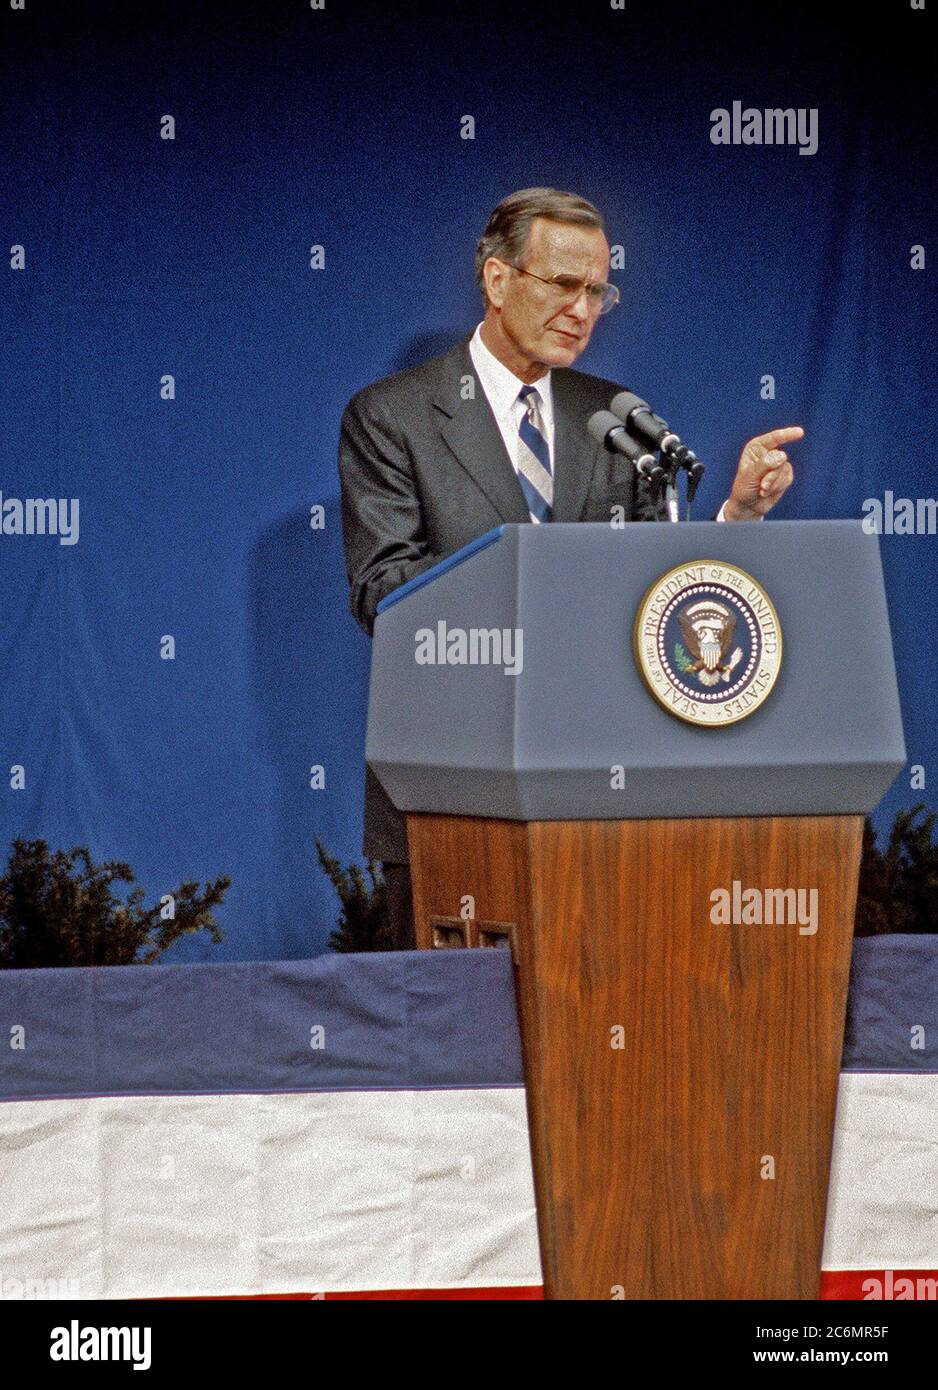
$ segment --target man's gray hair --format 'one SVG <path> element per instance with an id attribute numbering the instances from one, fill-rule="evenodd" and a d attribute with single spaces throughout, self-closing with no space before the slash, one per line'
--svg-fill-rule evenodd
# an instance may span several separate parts
<path id="1" fill-rule="evenodd" d="M 605 230 L 602 216 L 596 207 L 585 199 L 573 194 L 546 187 L 534 187 L 516 191 L 501 201 L 491 214 L 476 250 L 475 261 L 476 276 L 483 299 L 487 303 L 483 271 L 486 260 L 493 256 L 509 263 L 518 263 L 524 251 L 533 221 L 540 217 L 560 222 L 587 226 Z"/>

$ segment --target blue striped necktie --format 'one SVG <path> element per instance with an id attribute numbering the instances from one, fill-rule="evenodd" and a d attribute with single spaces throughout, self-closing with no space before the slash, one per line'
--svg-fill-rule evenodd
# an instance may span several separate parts
<path id="1" fill-rule="evenodd" d="M 526 409 L 519 428 L 518 463 L 518 476 L 532 519 L 541 522 L 551 521 L 552 512 L 553 488 L 549 448 L 539 392 L 534 386 L 524 385 L 517 396 Z"/>

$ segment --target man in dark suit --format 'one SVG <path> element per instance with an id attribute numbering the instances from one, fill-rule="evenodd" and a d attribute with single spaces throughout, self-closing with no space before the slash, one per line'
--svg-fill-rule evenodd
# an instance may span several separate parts
<path id="1" fill-rule="evenodd" d="M 662 506 L 628 462 L 595 443 L 586 429 L 591 414 L 607 406 L 622 384 L 570 370 L 589 340 L 597 318 L 618 303 L 618 290 L 608 282 L 609 251 L 600 212 L 584 199 L 552 189 L 534 187 L 511 194 L 493 212 L 476 250 L 476 273 L 485 304 L 484 321 L 448 353 L 367 386 L 353 397 L 343 414 L 339 452 L 344 537 L 353 615 L 370 635 L 381 598 L 499 523 L 606 522 L 624 516 L 636 521 L 663 520 Z M 405 822 L 369 768 L 366 774 L 364 853 L 384 862 L 393 936 L 399 949 L 414 946 Z M 782 445 L 803 435 L 800 427 L 788 427 L 751 439 L 743 449 L 729 496 L 716 517 L 717 521 L 760 520 L 790 486 L 793 472 Z"/>

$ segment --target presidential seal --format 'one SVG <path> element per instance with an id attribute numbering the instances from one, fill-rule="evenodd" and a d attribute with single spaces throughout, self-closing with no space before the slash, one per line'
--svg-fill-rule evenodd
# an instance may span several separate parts
<path id="1" fill-rule="evenodd" d="M 775 684 L 781 664 L 782 638 L 777 612 L 767 594 L 752 576 L 730 564 L 714 561 L 693 561 L 670 570 L 655 582 L 644 595 L 636 615 L 633 637 L 636 661 L 650 692 L 670 713 L 687 722 L 708 727 L 727 725 L 747 717 L 762 705 Z"/>

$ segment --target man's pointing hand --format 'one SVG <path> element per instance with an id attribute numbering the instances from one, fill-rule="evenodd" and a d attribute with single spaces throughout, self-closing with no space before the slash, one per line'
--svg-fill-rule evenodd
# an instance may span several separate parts
<path id="1" fill-rule="evenodd" d="M 724 515 L 728 521 L 754 520 L 762 517 L 779 501 L 793 481 L 793 470 L 783 446 L 804 436 L 804 430 L 800 425 L 775 429 L 749 440 L 742 450 L 730 496 L 725 506 Z"/>

